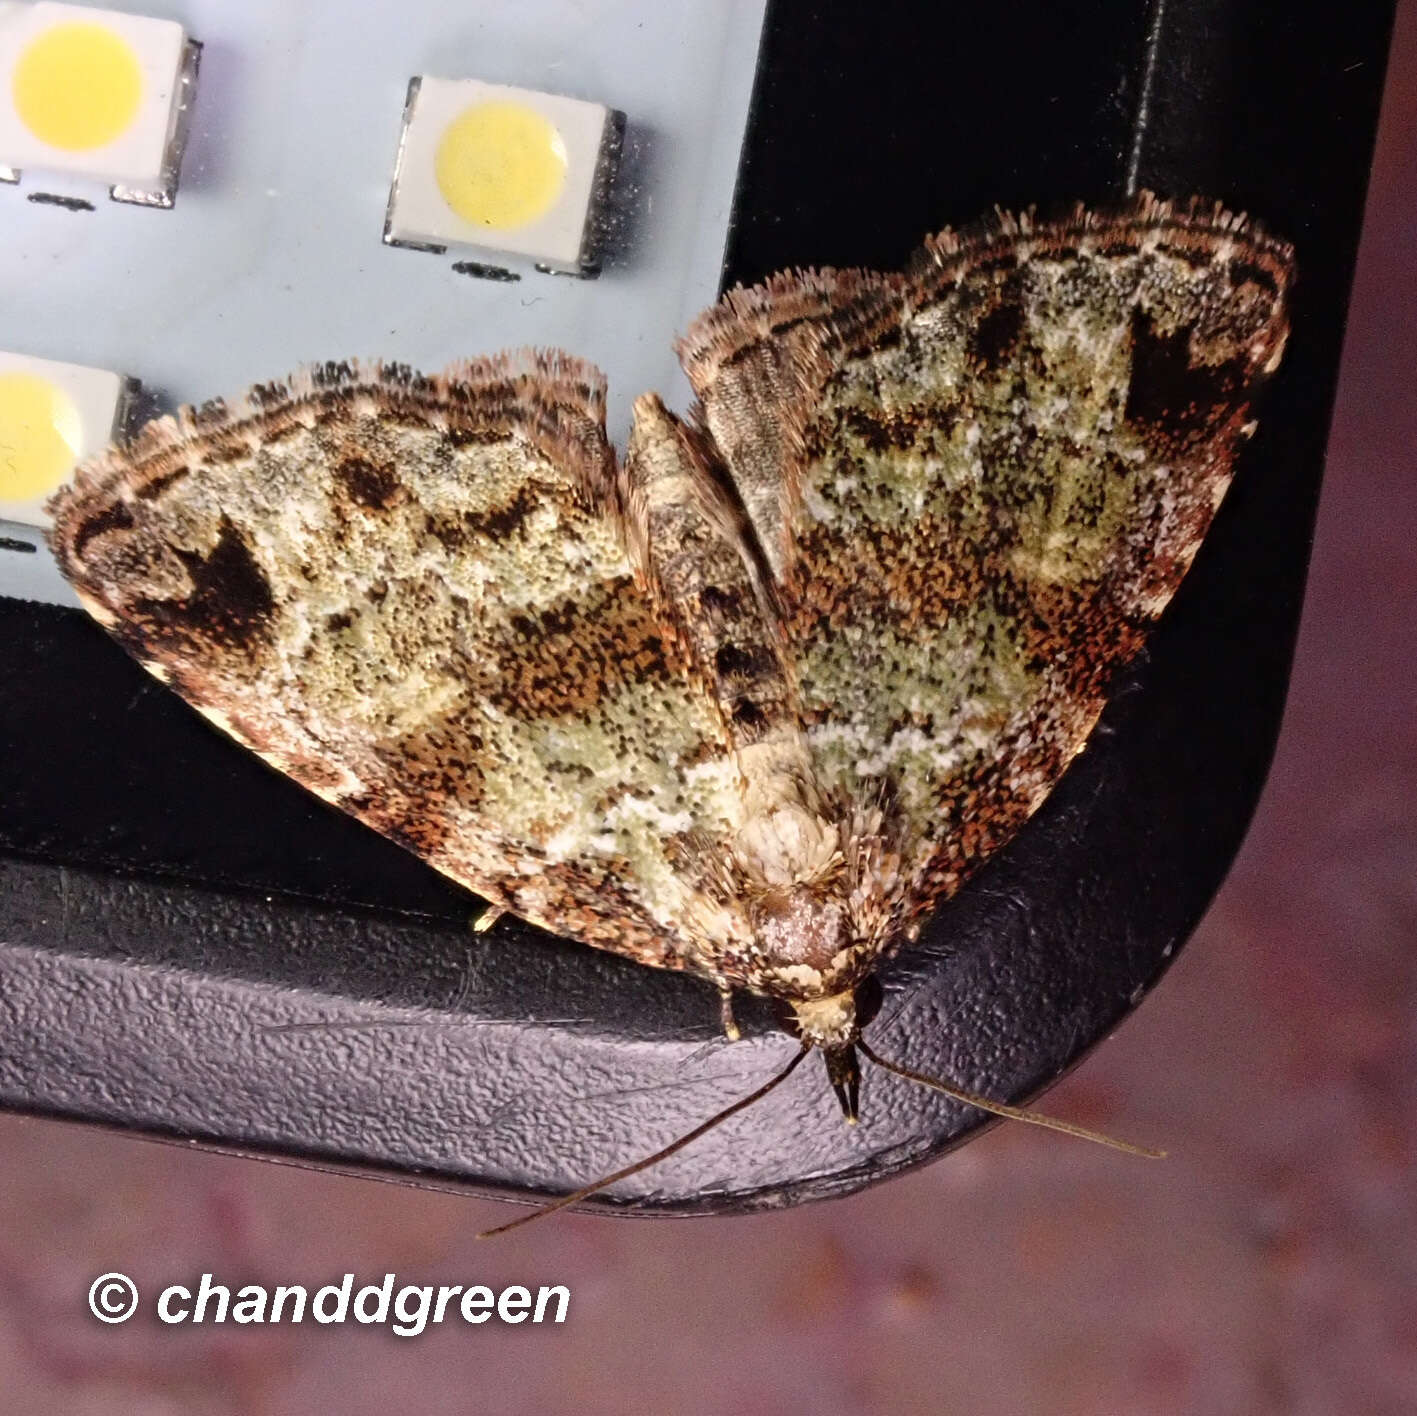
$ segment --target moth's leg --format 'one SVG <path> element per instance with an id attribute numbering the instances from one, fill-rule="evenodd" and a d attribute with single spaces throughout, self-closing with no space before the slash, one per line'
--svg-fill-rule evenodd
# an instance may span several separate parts
<path id="1" fill-rule="evenodd" d="M 741 1040 L 741 1034 L 734 1015 L 732 1003 L 732 987 L 725 983 L 719 983 L 721 1023 L 726 1038 L 732 1043 Z"/>
<path id="2" fill-rule="evenodd" d="M 479 934 L 486 933 L 508 912 L 503 908 L 496 905 L 489 904 L 472 923 L 472 930 Z"/>

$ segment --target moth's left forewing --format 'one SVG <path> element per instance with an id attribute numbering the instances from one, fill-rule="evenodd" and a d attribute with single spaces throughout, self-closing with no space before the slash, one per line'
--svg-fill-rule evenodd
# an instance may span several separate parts
<path id="1" fill-rule="evenodd" d="M 475 892 L 556 932 L 662 966 L 697 967 L 696 933 L 732 932 L 733 921 L 702 901 L 675 866 L 676 841 L 731 832 L 738 807 L 735 781 L 699 767 L 723 758 L 719 716 L 637 582 L 623 545 L 625 512 L 603 426 L 603 383 L 594 369 L 561 355 L 529 355 L 480 361 L 429 379 L 398 370 L 332 366 L 254 391 L 245 402 L 166 419 L 88 467 L 55 504 L 52 543 L 62 567 L 97 617 L 138 659 L 226 731 L 298 782 L 412 850 Z"/>
<path id="2" fill-rule="evenodd" d="M 1232 474 L 1236 450 L 1251 429 L 1251 399 L 1284 348 L 1290 251 L 1212 204 L 1174 208 L 1145 196 L 1118 216 L 1078 212 L 1055 224 L 1002 217 L 973 232 L 932 239 L 903 283 L 810 274 L 730 296 L 692 329 L 681 351 L 715 442 L 760 491 L 750 504 L 758 534 L 776 553 L 803 716 L 820 776 L 849 801 L 887 803 L 914 881 L 907 906 L 913 914 L 952 890 L 1040 804 L 1087 738 L 1118 669 L 1132 657 L 1193 559 Z M 787 427 L 791 437 L 760 440 L 758 428 Z"/>

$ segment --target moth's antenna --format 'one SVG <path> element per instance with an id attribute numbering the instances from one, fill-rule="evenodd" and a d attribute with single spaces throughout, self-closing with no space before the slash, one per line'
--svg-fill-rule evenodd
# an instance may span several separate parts
<path id="1" fill-rule="evenodd" d="M 483 1239 L 502 1234 L 571 1206 L 613 1184 L 651 1167 L 682 1149 L 735 1114 L 751 1106 L 766 1096 L 789 1077 L 810 1050 L 805 1045 L 781 1071 L 760 1087 L 722 1110 L 692 1130 L 648 1157 L 635 1162 L 584 1187 L 518 1218 L 480 1233 L 475 1237 Z"/>
<path id="2" fill-rule="evenodd" d="M 859 1037 L 854 1045 L 871 1061 L 888 1072 L 921 1084 L 979 1109 L 1009 1119 L 1024 1122 L 1106 1146 L 1142 1158 L 1161 1159 L 1167 1152 L 1129 1143 L 1052 1116 L 998 1102 L 884 1059 Z"/>

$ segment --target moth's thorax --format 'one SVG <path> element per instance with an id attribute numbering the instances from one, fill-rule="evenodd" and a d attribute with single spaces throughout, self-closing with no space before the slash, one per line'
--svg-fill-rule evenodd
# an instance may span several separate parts
<path id="1" fill-rule="evenodd" d="M 778 998 L 819 997 L 850 986 L 860 951 L 852 916 L 845 859 L 846 832 L 826 813 L 800 733 L 783 731 L 740 752 L 745 818 L 734 842 L 754 944 L 755 986 Z"/>
<path id="2" fill-rule="evenodd" d="M 789 891 L 798 886 L 814 884 L 827 878 L 840 863 L 840 834 L 837 826 L 798 802 L 788 801 L 748 816 L 739 833 L 737 843 L 739 857 L 749 878 L 756 877 L 768 890 Z"/>

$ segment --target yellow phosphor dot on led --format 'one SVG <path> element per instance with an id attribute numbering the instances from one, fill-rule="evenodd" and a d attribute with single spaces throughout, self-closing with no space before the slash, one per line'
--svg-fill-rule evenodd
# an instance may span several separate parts
<path id="1" fill-rule="evenodd" d="M 0 372 L 0 501 L 25 501 L 47 494 L 66 479 L 79 455 L 83 440 L 82 419 L 73 399 L 63 390 L 43 377 L 21 372 Z"/>
<path id="2" fill-rule="evenodd" d="M 567 150 L 559 131 L 546 117 L 526 105 L 504 101 L 486 101 L 467 108 L 448 124 L 437 146 L 434 162 L 437 185 L 448 207 L 466 221 L 493 230 L 508 230 L 524 226 L 543 216 L 555 204 L 566 179 Z"/>
<path id="3" fill-rule="evenodd" d="M 416 75 L 409 82 L 398 151 L 386 209 L 384 239 L 387 244 L 441 252 L 453 246 L 492 258 L 521 257 L 552 271 L 586 275 L 598 270 L 601 209 L 618 157 L 625 116 L 598 103 L 478 80 Z"/>
<path id="4" fill-rule="evenodd" d="M 12 96 L 19 119 L 35 137 L 59 150 L 78 152 L 103 147 L 122 135 L 136 117 L 142 100 L 143 82 L 139 59 L 128 41 L 100 24 L 69 21 L 51 26 L 32 40 L 19 57 L 12 72 Z"/>

